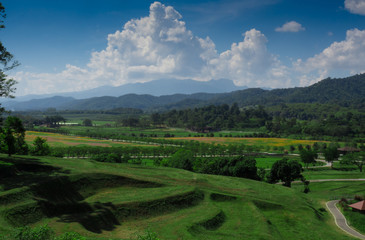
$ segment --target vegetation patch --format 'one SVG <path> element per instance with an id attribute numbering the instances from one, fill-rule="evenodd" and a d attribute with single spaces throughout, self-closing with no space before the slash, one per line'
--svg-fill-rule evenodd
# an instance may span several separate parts
<path id="1" fill-rule="evenodd" d="M 11 224 L 12 226 L 17 227 L 25 226 L 29 224 L 35 223 L 45 217 L 41 207 L 40 207 L 36 201 L 32 201 L 30 202 L 22 203 L 15 206 L 6 210 L 2 213 L 7 222 Z"/>
<path id="2" fill-rule="evenodd" d="M 222 226 L 226 220 L 226 214 L 222 211 L 220 211 L 220 212 L 211 218 L 194 224 L 189 228 L 189 232 L 193 234 L 195 234 L 205 230 L 209 230 L 212 231 L 216 230 Z"/>
<path id="3" fill-rule="evenodd" d="M 183 194 L 181 194 L 167 197 L 150 201 L 142 202 L 138 202 L 123 204 L 116 206 L 116 214 L 119 219 L 124 219 L 130 217 L 144 217 L 173 211 L 180 210 L 180 209 L 194 206 L 200 203 L 204 198 L 204 193 L 199 190 L 194 190 Z"/>
<path id="4" fill-rule="evenodd" d="M 214 201 L 220 202 L 231 201 L 238 199 L 236 198 L 238 197 L 224 194 L 215 193 L 211 193 L 210 195 L 210 199 Z"/>
<path id="5" fill-rule="evenodd" d="M 283 209 L 283 205 L 267 201 L 257 200 L 257 199 L 252 201 L 256 207 L 260 209 L 265 211 L 272 210 L 276 210 Z"/>

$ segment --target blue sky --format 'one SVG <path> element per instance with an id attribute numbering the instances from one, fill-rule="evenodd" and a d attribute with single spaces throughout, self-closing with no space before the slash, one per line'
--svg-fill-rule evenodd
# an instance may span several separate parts
<path id="1" fill-rule="evenodd" d="M 83 90 L 104 85 L 120 85 L 128 83 L 142 82 L 160 78 L 188 78 L 205 81 L 210 79 L 225 78 L 231 79 L 238 85 L 245 85 L 251 87 L 282 87 L 305 86 L 327 77 L 340 77 L 365 72 L 365 4 L 365 0 L 330 0 L 326 1 L 302 0 L 240 0 L 164 1 L 158 2 L 142 0 L 52 0 L 6 0 L 2 2 L 6 9 L 7 17 L 5 21 L 6 28 L 0 32 L 0 39 L 22 65 L 8 73 L 18 81 L 17 95 L 50 93 Z"/>

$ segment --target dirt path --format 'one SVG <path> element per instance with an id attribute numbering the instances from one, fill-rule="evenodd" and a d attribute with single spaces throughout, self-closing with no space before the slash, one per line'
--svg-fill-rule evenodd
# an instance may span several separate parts
<path id="1" fill-rule="evenodd" d="M 361 239 L 365 239 L 365 235 L 362 234 L 356 231 L 350 227 L 348 225 L 346 219 L 342 213 L 340 212 L 336 206 L 336 204 L 340 201 L 338 200 L 334 200 L 326 203 L 326 205 L 329 210 L 333 216 L 335 220 L 337 226 L 347 233 L 354 237 Z"/>
<path id="2" fill-rule="evenodd" d="M 359 179 L 322 179 L 308 180 L 306 181 L 313 182 L 324 182 L 339 181 L 365 181 L 365 179 L 361 179 L 363 178 Z M 291 183 L 300 183 L 303 181 L 294 181 Z M 281 184 L 281 183 L 282 182 L 278 183 Z"/>

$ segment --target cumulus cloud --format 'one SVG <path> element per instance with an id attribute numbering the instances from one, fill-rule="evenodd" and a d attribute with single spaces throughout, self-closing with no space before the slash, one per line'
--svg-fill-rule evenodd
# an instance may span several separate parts
<path id="1" fill-rule="evenodd" d="M 345 8 L 349 11 L 354 14 L 365 15 L 365 0 L 345 0 Z"/>
<path id="2" fill-rule="evenodd" d="M 192 32 L 186 29 L 185 22 L 181 21 L 181 15 L 171 7 L 155 2 L 150 7 L 150 15 L 144 18 L 131 20 L 124 25 L 124 29 L 108 36 L 108 45 L 106 49 L 102 51 L 93 53 L 88 67 L 97 70 L 101 75 L 108 74 L 114 79 L 113 84 L 122 84 L 127 82 L 146 81 L 162 76 L 167 77 L 196 77 L 201 71 L 202 67 L 206 65 L 209 58 L 215 54 L 215 44 L 208 38 L 204 39 L 193 36 Z"/>
<path id="3" fill-rule="evenodd" d="M 191 31 L 187 29 L 180 13 L 170 6 L 156 2 L 151 4 L 149 16 L 131 20 L 126 23 L 122 29 L 108 35 L 108 44 L 104 50 L 92 53 L 90 61 L 85 68 L 67 65 L 65 70 L 57 74 L 45 73 L 40 74 L 24 72 L 17 73 L 15 77 L 20 84 L 18 94 L 29 94 L 37 87 L 37 93 L 83 90 L 103 85 L 119 85 L 137 82 L 144 82 L 160 78 L 192 78 L 198 80 L 208 80 L 221 77 L 234 80 L 237 84 L 255 86 L 267 86 L 272 84 L 264 81 L 277 81 L 276 85 L 282 82 L 278 80 L 282 75 L 285 69 L 275 57 L 266 50 L 267 39 L 260 31 L 253 29 L 245 33 L 242 42 L 232 44 L 231 49 L 219 54 L 216 50 L 214 42 L 208 37 L 202 38 L 193 35 Z"/>
<path id="4" fill-rule="evenodd" d="M 274 30 L 277 32 L 295 32 L 304 31 L 305 29 L 301 24 L 295 21 L 291 21 L 284 24 L 280 27 L 278 27 Z"/>
<path id="5" fill-rule="evenodd" d="M 217 52 L 214 42 L 209 37 L 203 38 L 195 36 L 191 31 L 187 29 L 180 13 L 170 6 L 156 2 L 150 5 L 150 11 L 148 16 L 128 21 L 122 29 L 108 35 L 108 44 L 104 50 L 92 53 L 89 63 L 83 68 L 68 64 L 63 72 L 55 73 L 41 73 L 19 72 L 12 76 L 19 82 L 17 95 L 53 93 L 57 92 L 78 91 L 89 89 L 104 85 L 112 85 L 116 86 L 128 83 L 143 82 L 161 78 L 175 78 L 179 79 L 190 78 L 197 80 L 206 80 L 222 78 L 232 79 L 237 84 L 252 87 L 288 87 L 302 85 L 308 85 L 326 77 L 334 70 L 342 69 L 354 73 L 363 72 L 365 68 L 359 59 L 365 59 L 365 32 L 357 29 L 347 31 L 346 40 L 333 43 L 321 53 L 306 60 L 295 60 L 293 66 L 288 67 L 282 64 L 278 58 L 267 50 L 268 41 L 263 33 L 255 29 L 248 30 L 243 35 L 242 41 L 232 44 L 230 49 L 220 53 Z M 287 24 L 282 25 L 283 30 L 290 31 L 304 29 L 301 25 Z"/>
<path id="6" fill-rule="evenodd" d="M 17 90 L 17 95 L 38 94 L 45 94 L 53 92 L 79 91 L 91 88 L 100 86 L 100 82 L 87 70 L 68 64 L 65 69 L 61 72 L 55 74 L 53 73 L 43 73 L 19 72 L 15 73 L 12 77 L 18 81 Z"/>
<path id="7" fill-rule="evenodd" d="M 362 31 L 357 29 L 347 31 L 345 40 L 340 42 L 335 42 L 318 54 L 304 61 L 299 58 L 294 65 L 296 70 L 301 73 L 305 74 L 301 83 L 304 85 L 312 82 L 307 79 L 316 80 L 313 76 L 318 76 L 317 77 L 317 81 L 327 76 L 332 72 L 339 71 L 343 71 L 349 74 L 352 74 L 365 72 L 365 66 L 361 60 L 365 58 L 365 30 Z M 312 77 L 307 78 L 310 74 Z"/>
<path id="8" fill-rule="evenodd" d="M 261 32 L 255 29 L 253 29 L 244 33 L 244 40 L 241 42 L 232 44 L 231 49 L 221 53 L 217 58 L 210 60 L 210 66 L 211 70 L 210 75 L 216 78 L 223 78 L 228 76 L 240 85 L 257 86 L 266 86 L 270 81 L 270 85 L 276 87 L 289 85 L 288 79 L 285 79 L 285 67 L 280 64 L 280 62 L 273 54 L 269 53 L 266 47 L 267 39 Z"/>

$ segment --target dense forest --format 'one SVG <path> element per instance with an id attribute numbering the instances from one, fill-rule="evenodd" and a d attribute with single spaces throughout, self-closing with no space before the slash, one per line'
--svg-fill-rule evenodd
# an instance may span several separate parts
<path id="1" fill-rule="evenodd" d="M 230 107 L 226 104 L 218 106 L 211 105 L 206 107 L 191 109 L 169 111 L 161 114 L 155 113 L 151 115 L 151 122 L 155 125 L 166 125 L 170 127 L 182 127 L 199 132 L 204 132 L 217 131 L 223 129 L 228 130 L 241 130 L 251 128 L 260 128 L 264 127 L 267 132 L 277 136 L 300 135 L 301 134 L 318 137 L 322 136 L 343 137 L 347 136 L 356 137 L 361 137 L 365 135 L 365 114 L 361 112 L 340 107 L 335 105 L 305 104 L 282 105 L 266 109 L 262 106 L 242 108 L 239 108 L 237 102 Z"/>

